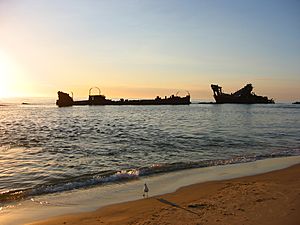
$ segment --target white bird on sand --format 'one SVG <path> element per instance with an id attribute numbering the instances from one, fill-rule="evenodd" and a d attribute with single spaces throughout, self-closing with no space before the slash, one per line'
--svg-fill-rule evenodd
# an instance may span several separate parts
<path id="1" fill-rule="evenodd" d="M 144 185 L 144 192 L 143 197 L 145 197 L 143 198 L 148 197 L 149 188 L 148 187 L 146 183 Z"/>

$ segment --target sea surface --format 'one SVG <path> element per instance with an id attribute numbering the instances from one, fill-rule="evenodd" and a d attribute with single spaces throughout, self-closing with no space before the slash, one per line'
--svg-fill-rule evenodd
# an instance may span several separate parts
<path id="1" fill-rule="evenodd" d="M 9 202 L 40 195 L 67 191 L 75 189 L 86 188 L 113 182 L 125 182 L 144 176 L 184 169 L 253 161 L 267 158 L 300 155 L 300 105 L 284 104 L 259 105 L 213 104 L 192 104 L 188 106 L 83 106 L 59 108 L 52 103 L 46 104 L 6 104 L 2 102 L 0 106 L 0 206 Z"/>

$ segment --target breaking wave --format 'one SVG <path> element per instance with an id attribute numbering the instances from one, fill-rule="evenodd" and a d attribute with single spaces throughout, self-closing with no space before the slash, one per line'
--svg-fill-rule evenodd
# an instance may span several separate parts
<path id="1" fill-rule="evenodd" d="M 142 167 L 134 169 L 130 169 L 117 171 L 102 171 L 98 173 L 88 174 L 68 179 L 57 180 L 40 185 L 38 185 L 32 188 L 8 191 L 0 193 L 0 203 L 2 203 L 25 199 L 35 196 L 55 193 L 74 190 L 77 189 L 93 187 L 93 186 L 121 182 L 126 182 L 137 179 L 141 177 L 154 175 L 187 169 L 207 167 L 243 163 L 271 158 L 275 158 L 300 155 L 300 149 L 292 149 L 294 150 L 276 152 L 271 154 L 257 155 L 239 156 L 227 159 L 206 160 L 195 162 L 181 162 L 166 164 L 154 164 L 148 167 Z"/>

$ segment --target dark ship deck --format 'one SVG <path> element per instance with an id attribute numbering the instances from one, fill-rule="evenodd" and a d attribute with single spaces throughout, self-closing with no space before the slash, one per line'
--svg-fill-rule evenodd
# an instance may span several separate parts
<path id="1" fill-rule="evenodd" d="M 274 100 L 264 96 L 259 96 L 254 93 L 252 93 L 253 88 L 252 84 L 247 84 L 246 86 L 232 94 L 227 94 L 222 92 L 222 87 L 215 85 L 212 84 L 211 87 L 213 91 L 215 100 L 217 104 L 226 103 L 249 104 L 263 104 L 274 103 Z"/>
<path id="2" fill-rule="evenodd" d="M 59 106 L 59 107 L 63 107 L 77 105 L 187 105 L 191 104 L 190 99 L 190 94 L 188 93 L 185 97 L 175 96 L 173 95 L 169 97 L 161 98 L 158 95 L 155 99 L 135 100 L 130 100 L 126 99 L 114 100 L 106 99 L 106 97 L 105 96 L 100 94 L 100 89 L 96 87 L 99 91 L 99 95 L 93 95 L 92 96 L 91 91 L 93 88 L 90 89 L 89 94 L 89 99 L 87 100 L 78 101 L 74 101 L 72 97 L 68 94 L 60 91 L 58 93 L 58 99 L 55 104 Z"/>

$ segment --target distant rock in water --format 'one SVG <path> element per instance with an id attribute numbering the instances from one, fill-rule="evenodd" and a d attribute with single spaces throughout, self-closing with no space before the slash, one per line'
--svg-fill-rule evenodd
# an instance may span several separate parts
<path id="1" fill-rule="evenodd" d="M 259 103 L 262 104 L 275 103 L 273 99 L 268 99 L 268 97 L 264 96 L 259 96 L 252 92 L 253 88 L 252 84 L 247 84 L 246 86 L 232 94 L 223 93 L 222 91 L 222 87 L 215 85 L 212 84 L 211 87 L 213 91 L 215 100 L 217 101 L 215 102 L 219 104 L 222 103 L 227 103 L 248 104 L 255 104 Z"/>
<path id="2" fill-rule="evenodd" d="M 300 102 L 296 101 L 297 102 L 291 103 L 294 104 L 300 104 Z"/>

